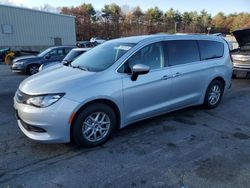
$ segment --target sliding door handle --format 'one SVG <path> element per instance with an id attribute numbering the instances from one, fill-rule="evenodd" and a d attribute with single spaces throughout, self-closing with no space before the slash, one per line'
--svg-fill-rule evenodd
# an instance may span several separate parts
<path id="1" fill-rule="evenodd" d="M 176 77 L 181 76 L 181 73 L 178 72 L 176 73 L 171 77 Z"/>

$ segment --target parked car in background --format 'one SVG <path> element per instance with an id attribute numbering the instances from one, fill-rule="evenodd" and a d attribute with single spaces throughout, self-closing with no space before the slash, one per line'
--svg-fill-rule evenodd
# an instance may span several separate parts
<path id="1" fill-rule="evenodd" d="M 29 77 L 21 83 L 14 97 L 14 106 L 16 110 L 18 124 L 23 133 L 30 138 L 42 142 L 68 142 L 72 139 L 81 146 L 93 147 L 105 143 L 115 129 L 124 127 L 134 122 L 190 106 L 203 104 L 208 108 L 214 108 L 218 106 L 225 90 L 231 87 L 232 63 L 228 46 L 225 40 L 220 37 L 205 35 L 148 35 L 123 38 L 108 41 L 88 51 L 72 62 L 70 66 L 65 66 Z"/>
<path id="2" fill-rule="evenodd" d="M 62 61 L 64 57 L 68 54 L 71 49 L 73 49 L 73 46 L 58 46 L 56 47 L 52 47 L 45 50 L 36 56 L 25 56 L 16 58 L 13 60 L 13 64 L 11 66 L 11 70 L 14 72 L 23 72 L 21 73 L 32 75 L 38 72 L 39 68 L 42 64 L 59 61 L 58 62 Z"/>
<path id="3" fill-rule="evenodd" d="M 96 46 L 95 44 L 89 41 L 78 41 L 76 44 L 77 47 L 80 48 L 88 48 Z"/>
<path id="4" fill-rule="evenodd" d="M 233 34 L 235 37 L 239 45 L 239 48 L 232 51 L 231 51 L 234 64 L 234 75 L 236 75 L 238 71 L 250 72 L 250 28 L 247 29 L 237 30 L 233 32 Z"/>
<path id="5" fill-rule="evenodd" d="M 65 57 L 61 62 L 56 62 L 46 63 L 42 64 L 39 68 L 39 72 L 40 71 L 50 68 L 56 68 L 63 64 L 64 65 L 68 65 L 79 56 L 87 51 L 91 49 L 92 48 L 75 48 L 71 50 Z"/>
<path id="6" fill-rule="evenodd" d="M 106 40 L 103 39 L 99 37 L 92 37 L 90 40 L 90 42 L 95 43 L 101 44 L 105 42 Z"/>

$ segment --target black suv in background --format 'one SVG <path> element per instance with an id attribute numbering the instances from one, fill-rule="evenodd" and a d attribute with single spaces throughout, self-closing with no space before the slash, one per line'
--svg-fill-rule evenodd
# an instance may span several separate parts
<path id="1" fill-rule="evenodd" d="M 25 56 L 13 59 L 13 65 L 12 63 L 11 70 L 14 72 L 22 72 L 22 73 L 31 75 L 37 73 L 39 68 L 42 64 L 47 64 L 51 62 L 61 62 L 65 56 L 69 53 L 70 50 L 74 48 L 73 46 L 59 46 L 57 47 L 52 47 L 47 49 L 40 53 L 36 56 Z"/>

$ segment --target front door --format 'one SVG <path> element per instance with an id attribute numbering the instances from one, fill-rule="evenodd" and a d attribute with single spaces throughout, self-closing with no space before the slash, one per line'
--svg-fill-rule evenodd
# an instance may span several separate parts
<path id="1" fill-rule="evenodd" d="M 165 66 L 164 54 L 163 47 L 161 42 L 157 42 L 146 46 L 141 49 L 129 58 L 127 62 L 123 66 L 124 75 L 122 79 L 123 81 L 124 110 L 126 123 L 130 123 L 136 120 L 143 119 L 143 118 L 153 116 L 167 110 L 168 104 L 172 98 L 171 86 L 171 82 L 168 78 L 168 71 Z M 150 67 L 150 71 L 147 74 L 138 76 L 137 80 L 133 81 L 132 82 L 130 73 L 132 68 L 136 64 L 144 64 Z"/>

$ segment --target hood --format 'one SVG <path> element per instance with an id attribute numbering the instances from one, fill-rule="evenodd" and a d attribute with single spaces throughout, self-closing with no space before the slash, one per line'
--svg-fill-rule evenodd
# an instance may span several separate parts
<path id="1" fill-rule="evenodd" d="M 42 57 L 34 56 L 20 56 L 22 57 L 18 57 L 13 60 L 13 63 L 18 62 L 25 61 L 29 61 L 38 60 L 42 59 Z"/>
<path id="2" fill-rule="evenodd" d="M 40 67 L 42 71 L 56 69 L 61 67 L 64 66 L 61 62 L 51 62 L 53 63 L 44 64 L 41 66 Z"/>
<path id="3" fill-rule="evenodd" d="M 69 91 L 74 91 L 74 89 L 72 88 L 79 87 L 83 87 L 87 84 L 91 82 L 91 78 L 93 80 L 92 76 L 96 74 L 95 72 L 91 72 L 85 71 L 75 68 L 63 66 L 60 67 L 56 69 L 45 70 L 41 72 L 29 77 L 22 82 L 19 87 L 20 90 L 25 93 L 31 95 L 35 95 L 53 93 L 61 93 Z"/>
<path id="4" fill-rule="evenodd" d="M 238 30 L 233 31 L 233 35 L 234 35 L 239 45 L 239 47 L 241 47 L 248 43 L 249 46 L 250 44 L 250 28 L 246 29 Z"/>

